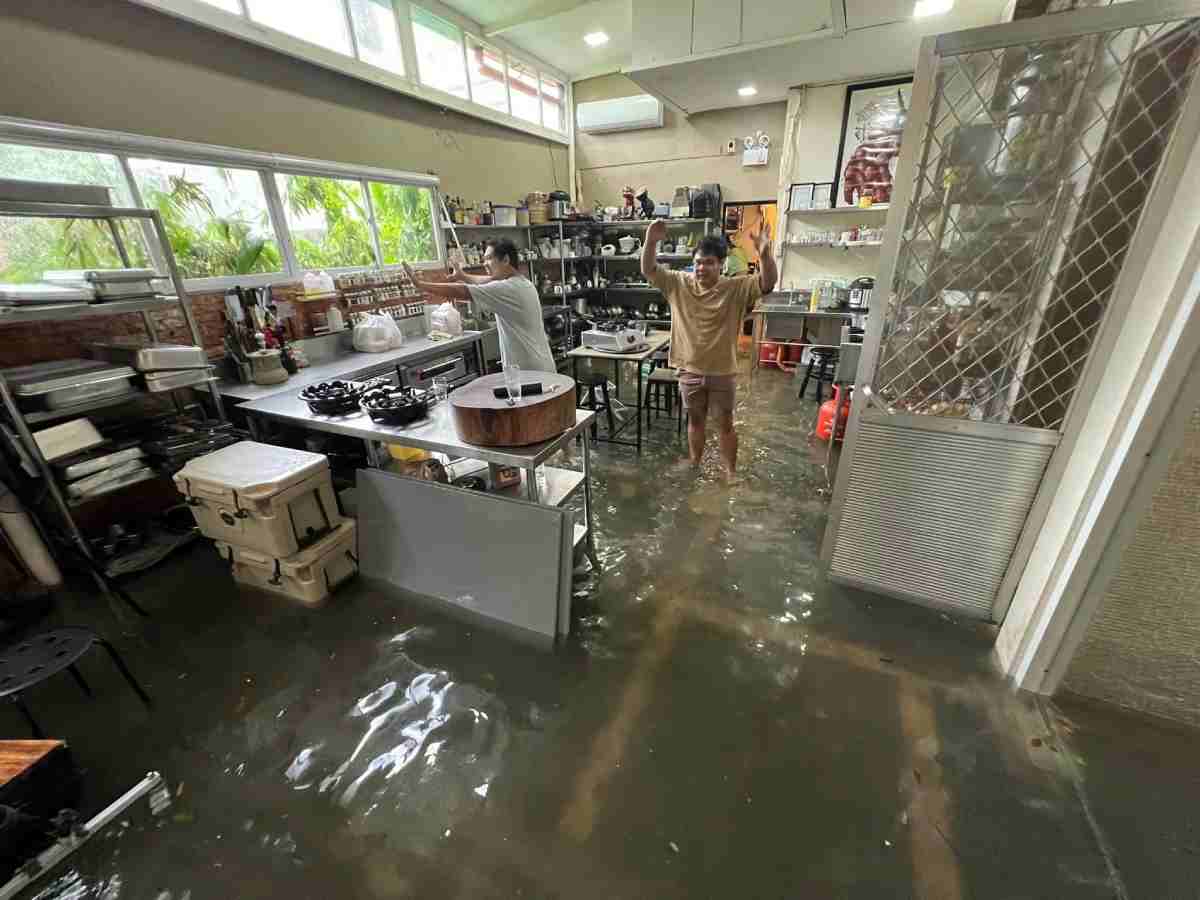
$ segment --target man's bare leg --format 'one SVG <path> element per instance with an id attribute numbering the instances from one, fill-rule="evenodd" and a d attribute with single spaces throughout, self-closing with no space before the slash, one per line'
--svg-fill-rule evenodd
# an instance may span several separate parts
<path id="1" fill-rule="evenodd" d="M 718 433 L 722 460 L 728 476 L 733 477 L 736 467 L 738 444 L 737 434 L 734 428 L 732 412 L 719 414 L 717 421 Z"/>
<path id="2" fill-rule="evenodd" d="M 688 437 L 689 455 L 692 466 L 698 467 L 701 463 L 706 441 L 706 412 L 697 414 L 693 411 L 689 411 L 688 426 Z"/>

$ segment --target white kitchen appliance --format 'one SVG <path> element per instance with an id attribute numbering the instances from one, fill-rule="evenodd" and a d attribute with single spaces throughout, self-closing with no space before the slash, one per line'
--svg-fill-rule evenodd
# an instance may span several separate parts
<path id="1" fill-rule="evenodd" d="M 592 349 L 615 353 L 629 353 L 636 352 L 646 346 L 643 336 L 631 328 L 623 325 L 614 328 L 602 329 L 598 328 L 584 331 L 581 335 L 581 340 L 584 346 Z"/>

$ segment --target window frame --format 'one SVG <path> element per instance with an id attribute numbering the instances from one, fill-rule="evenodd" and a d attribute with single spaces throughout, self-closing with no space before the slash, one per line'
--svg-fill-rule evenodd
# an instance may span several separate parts
<path id="1" fill-rule="evenodd" d="M 487 36 L 482 27 L 435 0 L 392 0 L 402 53 L 404 74 L 400 75 L 360 60 L 348 0 L 341 1 L 355 56 L 348 56 L 255 22 L 248 17 L 244 2 L 240 16 L 199 0 L 127 0 L 133 3 L 281 52 L 292 57 L 505 127 L 569 146 L 573 132 L 573 117 L 570 113 L 572 86 L 569 76 L 529 54 L 520 51 L 497 36 Z M 468 37 L 502 51 L 505 59 L 506 92 L 510 92 L 508 65 L 513 62 L 532 68 L 540 75 L 551 78 L 564 85 L 564 131 L 542 126 L 543 116 L 535 123 L 512 115 L 511 93 L 508 97 L 508 114 L 475 102 L 472 98 L 466 46 Z M 412 31 L 412 6 L 417 6 L 457 27 L 461 34 L 460 40 L 467 79 L 468 99 L 442 91 L 421 82 Z"/>
<path id="2" fill-rule="evenodd" d="M 267 209 L 283 263 L 282 271 L 249 275 L 235 275 L 185 279 L 184 286 L 189 293 L 212 293 L 236 286 L 259 287 L 286 280 L 297 281 L 309 270 L 301 267 L 295 253 L 281 194 L 278 189 L 275 175 L 307 175 L 359 182 L 369 210 L 368 225 L 376 265 L 327 269 L 332 273 L 397 269 L 403 264 L 383 264 L 377 226 L 367 185 L 370 181 L 427 189 L 436 259 L 411 262 L 415 269 L 445 268 L 446 248 L 440 224 L 440 178 L 432 175 L 261 152 L 104 130 L 78 127 L 0 116 L 0 143 L 108 154 L 116 158 L 132 201 L 137 208 L 147 208 L 130 161 L 132 157 L 199 166 L 223 166 L 257 172 L 262 186 Z M 157 266 L 164 265 L 152 228 L 147 222 L 142 228 L 149 231 L 146 242 Z"/>

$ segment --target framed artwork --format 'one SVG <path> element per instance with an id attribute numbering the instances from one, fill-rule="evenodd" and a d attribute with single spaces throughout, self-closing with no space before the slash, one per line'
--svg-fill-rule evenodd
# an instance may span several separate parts
<path id="1" fill-rule="evenodd" d="M 797 183 L 791 185 L 790 189 L 788 211 L 808 210 L 815 208 L 814 199 L 814 183 Z"/>
<path id="2" fill-rule="evenodd" d="M 832 182 L 816 183 L 813 190 L 812 205 L 812 209 L 827 209 L 831 207 L 831 203 L 833 186 Z"/>
<path id="3" fill-rule="evenodd" d="M 842 128 L 833 183 L 834 207 L 858 206 L 861 198 L 870 197 L 872 202 L 878 204 L 890 202 L 903 131 L 911 101 L 912 81 L 910 77 L 847 86 Z"/>

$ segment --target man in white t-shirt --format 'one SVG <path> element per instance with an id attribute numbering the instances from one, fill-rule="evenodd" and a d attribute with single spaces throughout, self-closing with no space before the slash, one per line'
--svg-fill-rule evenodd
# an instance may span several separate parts
<path id="1" fill-rule="evenodd" d="M 557 369 L 545 331 L 541 304 L 536 287 L 517 270 L 519 256 L 515 244 L 506 238 L 489 242 L 483 259 L 488 275 L 476 276 L 468 275 L 453 267 L 449 270 L 451 282 L 420 281 L 407 263 L 404 268 L 419 289 L 441 297 L 473 301 L 479 309 L 495 313 L 502 361 L 506 365 L 517 365 L 524 371 L 556 372 Z"/>

